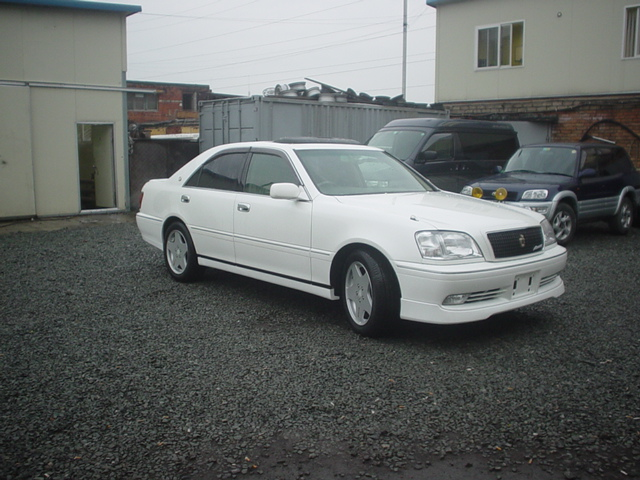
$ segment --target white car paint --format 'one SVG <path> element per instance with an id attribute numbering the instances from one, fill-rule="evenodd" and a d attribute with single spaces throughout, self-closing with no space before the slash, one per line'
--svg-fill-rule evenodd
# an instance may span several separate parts
<path id="1" fill-rule="evenodd" d="M 143 188 L 143 201 L 136 219 L 143 239 L 159 249 L 163 249 L 163 229 L 168 219 L 178 219 L 186 225 L 193 239 L 199 264 L 286 286 L 335 300 L 340 294 L 331 271 L 342 258 L 338 252 L 355 244 L 378 251 L 389 261 L 400 288 L 400 318 L 431 323 L 450 324 L 482 320 L 489 316 L 562 295 L 565 287 L 559 275 L 566 265 L 566 250 L 554 242 L 526 255 L 496 259 L 487 235 L 493 232 L 539 227 L 544 217 L 525 209 L 496 204 L 442 191 L 353 195 L 325 195 L 315 186 L 295 151 L 342 149 L 367 153 L 379 149 L 353 145 L 303 144 L 284 144 L 268 142 L 252 142 L 218 147 L 204 152 L 167 179 L 150 181 Z M 220 153 L 233 148 L 258 148 L 276 151 L 288 159 L 300 180 L 300 187 L 279 184 L 274 190 L 280 198 L 252 193 L 185 187 L 185 183 L 201 164 Z M 424 230 L 465 232 L 475 240 L 485 258 L 446 260 L 424 259 L 416 244 L 415 233 Z M 443 305 L 449 295 L 474 293 L 478 301 L 457 305 Z"/>

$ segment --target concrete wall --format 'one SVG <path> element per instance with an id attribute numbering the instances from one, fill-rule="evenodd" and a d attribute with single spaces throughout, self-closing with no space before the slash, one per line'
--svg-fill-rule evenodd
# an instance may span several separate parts
<path id="1" fill-rule="evenodd" d="M 437 12 L 436 102 L 503 99 L 638 92 L 640 88 L 640 59 L 622 59 L 624 7 L 637 3 L 627 0 L 464 0 L 438 5 Z M 524 20 L 524 66 L 487 69 L 476 69 L 476 28 Z"/>

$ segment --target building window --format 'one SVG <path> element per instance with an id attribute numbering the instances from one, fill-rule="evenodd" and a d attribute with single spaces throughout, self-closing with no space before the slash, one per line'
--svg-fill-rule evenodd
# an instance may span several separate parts
<path id="1" fill-rule="evenodd" d="M 194 105 L 196 97 L 196 93 L 183 93 L 182 96 L 182 106 L 183 110 L 188 111 L 195 111 L 196 109 L 195 105 Z"/>
<path id="2" fill-rule="evenodd" d="M 515 22 L 480 28 L 477 31 L 477 68 L 489 68 L 523 66 L 524 27 L 524 22 Z"/>
<path id="3" fill-rule="evenodd" d="M 624 40 L 623 49 L 624 47 L 623 56 L 625 58 L 636 58 L 640 57 L 640 36 L 638 27 L 640 23 L 640 6 L 634 6 L 625 8 Z"/>
<path id="4" fill-rule="evenodd" d="M 136 93 L 130 92 L 127 96 L 127 109 L 130 111 L 158 111 L 158 95 L 154 93 Z"/>

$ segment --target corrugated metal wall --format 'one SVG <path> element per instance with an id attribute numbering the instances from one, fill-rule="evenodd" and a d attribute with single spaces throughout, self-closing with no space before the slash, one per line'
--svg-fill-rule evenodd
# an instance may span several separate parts
<path id="1" fill-rule="evenodd" d="M 390 121 L 399 118 L 424 117 L 447 117 L 446 112 L 427 108 L 415 108 L 353 103 L 334 103 L 273 97 L 255 96 L 202 102 L 200 106 L 200 151 L 222 144 L 245 141 L 266 140 L 276 140 L 283 137 L 296 137 L 307 136 L 329 138 L 348 138 L 364 143 L 379 129 Z"/>

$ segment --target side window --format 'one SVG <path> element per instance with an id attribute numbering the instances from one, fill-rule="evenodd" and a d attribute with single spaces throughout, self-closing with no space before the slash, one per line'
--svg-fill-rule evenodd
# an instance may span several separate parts
<path id="1" fill-rule="evenodd" d="M 428 140 L 423 149 L 423 152 L 429 151 L 436 152 L 436 158 L 429 161 L 449 160 L 454 158 L 454 138 L 453 134 L 433 134 Z"/>
<path id="2" fill-rule="evenodd" d="M 599 176 L 598 161 L 598 157 L 597 153 L 595 149 L 590 148 L 582 151 L 581 160 L 580 174 L 589 173 L 589 176 Z"/>
<path id="3" fill-rule="evenodd" d="M 487 133 L 461 132 L 458 134 L 462 153 L 462 158 L 473 160 L 508 160 L 518 147 L 517 139 L 517 135 L 508 135 L 497 133 Z"/>
<path id="4" fill-rule="evenodd" d="M 237 152 L 222 155 L 214 157 L 197 170 L 191 178 L 186 182 L 185 186 L 234 191 L 239 191 L 239 180 L 247 153 Z"/>
<path id="5" fill-rule="evenodd" d="M 253 193 L 265 195 L 269 195 L 271 185 L 275 183 L 292 183 L 299 185 L 300 183 L 292 167 L 287 159 L 276 155 L 263 153 L 254 153 L 251 157 L 247 174 L 244 191 L 248 193 Z"/>
<path id="6" fill-rule="evenodd" d="M 601 148 L 598 153 L 599 170 L 603 176 L 610 176 L 620 174 L 625 172 L 627 162 L 625 152 L 619 149 L 609 148 Z"/>

